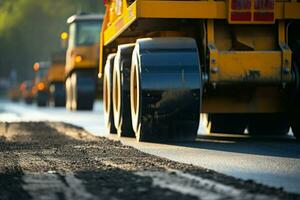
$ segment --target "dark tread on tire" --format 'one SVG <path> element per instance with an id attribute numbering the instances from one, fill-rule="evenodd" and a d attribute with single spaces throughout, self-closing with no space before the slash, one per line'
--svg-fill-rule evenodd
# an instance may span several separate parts
<path id="1" fill-rule="evenodd" d="M 42 92 L 37 92 L 37 98 L 36 96 L 37 106 L 40 107 L 46 107 L 48 102 L 48 95 L 46 91 L 40 91 Z"/>
<path id="2" fill-rule="evenodd" d="M 96 94 L 96 84 L 97 80 L 96 73 L 92 70 L 83 70 L 81 71 L 77 70 L 79 71 L 74 71 L 71 76 L 72 86 L 72 110 L 92 110 Z"/>
<path id="3" fill-rule="evenodd" d="M 50 94 L 49 100 L 49 104 L 52 106 L 57 107 L 61 107 L 65 106 L 66 102 L 66 93 L 65 88 L 63 82 L 52 82 L 49 87 L 49 96 Z"/>

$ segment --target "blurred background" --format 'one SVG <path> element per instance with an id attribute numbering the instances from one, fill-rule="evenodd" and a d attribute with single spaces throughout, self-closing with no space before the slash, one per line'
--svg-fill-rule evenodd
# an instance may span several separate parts
<path id="1" fill-rule="evenodd" d="M 68 27 L 66 21 L 68 17 L 76 13 L 82 12 L 103 13 L 104 11 L 104 7 L 101 0 L 0 0 L 0 92 L 3 93 L 12 82 L 18 82 L 25 79 L 29 79 L 33 78 L 32 67 L 36 60 L 48 60 L 52 52 L 58 51 L 61 47 L 59 38 L 62 31 L 67 31 Z"/>

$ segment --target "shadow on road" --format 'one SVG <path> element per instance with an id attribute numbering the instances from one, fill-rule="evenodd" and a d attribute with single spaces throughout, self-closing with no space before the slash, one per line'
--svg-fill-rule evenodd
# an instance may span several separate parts
<path id="1" fill-rule="evenodd" d="M 14 169 L 10 169 L 5 172 L 7 173 L 0 173 L 0 199 L 5 200 L 28 200 L 32 199 L 30 195 L 24 190 L 22 186 L 24 183 L 24 181 L 22 179 L 23 173 L 21 169 L 18 169 L 17 167 Z"/>
<path id="2" fill-rule="evenodd" d="M 291 158 L 300 158 L 300 142 L 297 142 L 293 137 L 289 136 L 280 137 L 276 136 L 262 136 L 252 137 L 245 135 L 238 135 L 216 134 L 210 135 L 199 135 L 195 142 L 187 143 L 171 143 L 180 146 L 210 150 L 213 150 L 227 152 L 248 154 L 268 156 L 282 157 Z"/>

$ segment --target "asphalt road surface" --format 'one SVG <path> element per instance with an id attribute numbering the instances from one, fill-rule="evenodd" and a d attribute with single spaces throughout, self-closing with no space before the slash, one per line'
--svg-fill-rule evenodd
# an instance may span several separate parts
<path id="1" fill-rule="evenodd" d="M 271 188 L 249 181 L 243 181 L 217 173 L 213 171 L 191 165 L 183 164 L 143 153 L 131 147 L 123 145 L 119 142 L 101 137 L 94 137 L 82 129 L 68 124 L 48 122 L 19 122 L 9 123 L 0 123 L 0 199 L 7 200 L 17 199 L 28 200 L 34 199 L 39 200 L 83 200 L 106 199 L 110 200 L 125 199 L 162 199 L 166 200 L 187 199 L 208 199 L 212 200 L 231 199 L 261 200 L 274 199 L 300 199 L 300 195 L 286 193 L 279 189 Z"/>
<path id="2" fill-rule="evenodd" d="M 196 141 L 191 143 L 169 144 L 137 143 L 133 138 L 127 138 L 120 140 L 124 144 L 132 146 L 144 152 L 154 155 L 183 163 L 191 164 L 209 169 L 245 180 L 253 180 L 258 183 L 262 183 L 266 185 L 281 188 L 285 191 L 300 194 L 300 144 L 296 142 L 291 135 L 281 138 L 260 136 L 262 137 L 251 138 L 246 135 L 209 135 L 204 134 L 206 131 L 204 127 L 200 126 L 199 131 L 199 136 Z M 0 103 L 0 121 L 9 121 L 13 122 L 20 121 L 60 121 L 70 123 L 82 127 L 89 132 L 98 136 L 106 136 L 111 139 L 118 139 L 116 136 L 105 133 L 102 111 L 102 106 L 100 102 L 95 104 L 95 108 L 93 112 L 69 112 L 62 108 L 57 109 L 51 108 L 38 108 L 34 105 L 29 106 L 22 103 L 13 103 L 3 100 Z"/>

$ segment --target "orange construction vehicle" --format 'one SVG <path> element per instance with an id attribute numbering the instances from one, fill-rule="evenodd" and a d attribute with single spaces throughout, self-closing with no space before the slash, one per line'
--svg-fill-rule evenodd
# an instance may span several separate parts
<path id="1" fill-rule="evenodd" d="M 106 11 L 102 27 L 100 49 L 100 63 L 99 76 L 104 78 L 104 107 L 106 124 L 110 132 L 116 132 L 121 136 L 135 136 L 138 141 L 194 140 L 196 136 L 201 113 L 206 114 L 212 132 L 223 133 L 244 133 L 246 129 L 249 135 L 264 134 L 286 135 L 291 127 L 296 138 L 300 139 L 300 0 L 201 0 L 197 1 L 173 0 L 112 0 L 105 1 Z"/>
<path id="2" fill-rule="evenodd" d="M 81 14 L 79 15 L 75 15 L 69 18 L 67 22 L 69 25 L 69 40 L 68 47 L 66 55 L 66 65 L 65 72 L 66 80 L 65 84 L 66 88 L 66 107 L 71 110 L 89 110 L 93 109 L 94 101 L 96 97 L 97 85 L 97 80 L 99 57 L 99 34 L 101 27 L 102 20 L 102 16 L 93 14 Z"/>
<path id="3" fill-rule="evenodd" d="M 33 68 L 35 72 L 34 84 L 37 91 L 36 90 L 36 94 L 35 98 L 38 106 L 41 107 L 47 106 L 48 102 L 48 95 L 49 97 L 48 88 L 48 72 L 50 64 L 50 63 L 46 61 L 41 61 L 43 62 L 36 62 L 33 67 Z"/>
<path id="4" fill-rule="evenodd" d="M 48 76 L 47 81 L 49 89 L 49 104 L 52 106 L 56 107 L 65 106 L 65 87 L 64 83 L 65 77 L 65 51 L 61 52 L 53 53 L 51 57 L 51 64 L 48 72 Z"/>

